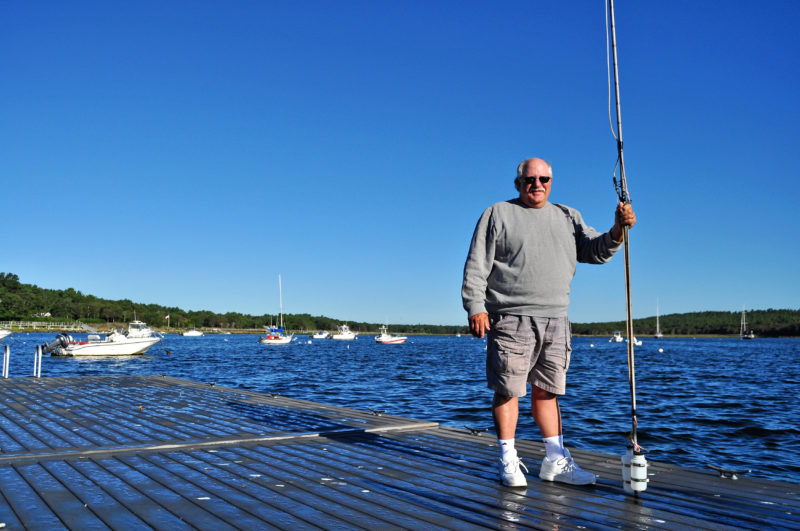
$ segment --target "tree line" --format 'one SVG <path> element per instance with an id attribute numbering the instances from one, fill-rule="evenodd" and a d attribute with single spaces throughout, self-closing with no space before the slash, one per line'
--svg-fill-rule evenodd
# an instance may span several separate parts
<path id="1" fill-rule="evenodd" d="M 221 314 L 206 310 L 195 311 L 152 304 L 137 303 L 127 299 L 119 300 L 108 300 L 85 294 L 72 288 L 61 290 L 48 289 L 20 282 L 18 275 L 11 273 L 0 273 L 0 321 L 78 321 L 91 325 L 101 325 L 111 323 L 126 323 L 136 318 L 156 328 L 170 327 L 180 329 L 194 328 L 243 329 L 259 329 L 279 323 L 279 314 L 253 315 L 231 312 Z M 336 330 L 339 325 L 346 323 L 353 330 L 360 333 L 377 332 L 384 323 L 354 322 L 303 313 L 304 314 L 284 314 L 284 325 L 287 330 Z M 395 333 L 418 334 L 445 334 L 468 333 L 467 326 L 415 324 L 390 324 L 391 331 Z"/>
<path id="2" fill-rule="evenodd" d="M 32 284 L 21 283 L 17 274 L 0 272 L 0 321 L 48 320 L 57 321 L 79 321 L 88 324 L 125 323 L 137 318 L 157 328 L 179 328 L 260 329 L 278 322 L 279 316 L 275 314 L 253 315 L 230 312 L 221 314 L 206 310 L 194 311 L 152 304 L 137 303 L 130 300 L 106 300 L 69 288 L 62 290 L 45 289 Z M 392 332 L 408 334 L 468 334 L 470 330 L 464 325 L 394 324 L 345 321 L 323 316 L 315 316 L 305 313 L 283 315 L 286 330 L 336 330 L 339 325 L 346 322 L 352 330 L 362 333 L 376 332 L 382 324 L 389 324 Z M 708 311 L 665 315 L 659 317 L 661 332 L 665 335 L 738 335 L 740 326 L 741 312 Z M 759 336 L 800 336 L 800 310 L 769 309 L 765 310 L 751 310 L 747 312 L 747 325 Z M 626 328 L 624 321 L 593 323 L 572 323 L 573 334 L 603 336 Z M 652 336 L 656 330 L 656 317 L 634 319 L 634 333 L 639 336 Z"/>
<path id="3" fill-rule="evenodd" d="M 665 335 L 738 335 L 740 331 L 741 311 L 726 312 L 720 311 L 708 311 L 677 314 L 668 314 L 659 317 L 660 331 Z M 753 330 L 757 336 L 779 337 L 800 336 L 800 310 L 782 309 L 769 309 L 765 310 L 750 310 L 746 312 L 747 330 Z M 575 335 L 607 335 L 616 330 L 626 331 L 626 324 L 623 320 L 614 322 L 590 323 L 585 324 L 573 323 L 572 330 Z M 633 327 L 636 336 L 653 336 L 656 332 L 656 316 L 634 320 Z"/>

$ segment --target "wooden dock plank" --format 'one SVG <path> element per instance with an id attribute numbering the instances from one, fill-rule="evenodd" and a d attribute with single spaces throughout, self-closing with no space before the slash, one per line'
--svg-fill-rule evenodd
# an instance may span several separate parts
<path id="1" fill-rule="evenodd" d="M 241 500 L 241 496 L 234 496 L 235 491 L 229 488 L 224 491 L 224 496 L 219 496 L 219 483 L 205 471 L 199 472 L 186 467 L 172 467 L 158 455 L 141 456 L 137 455 L 123 455 L 118 459 L 130 468 L 141 472 L 151 480 L 171 490 L 176 494 L 200 506 L 202 510 L 212 515 L 221 521 L 228 523 L 234 527 L 253 529 L 263 524 L 263 520 L 253 516 L 253 514 L 240 504 L 232 503 Z M 206 521 L 203 516 L 201 521 Z"/>
<path id="2" fill-rule="evenodd" d="M 414 505 L 403 502 L 396 497 L 375 488 L 375 483 L 360 478 L 369 471 L 353 467 L 354 474 L 344 474 L 332 467 L 330 461 L 322 462 L 306 458 L 305 451 L 313 448 L 318 449 L 318 443 L 307 445 L 288 445 L 280 448 L 277 454 L 274 449 L 261 447 L 237 449 L 243 455 L 250 456 L 257 465 L 253 465 L 256 470 L 268 470 L 279 471 L 282 477 L 303 488 L 307 497 L 314 500 L 315 506 L 322 507 L 331 516 L 341 519 L 346 518 L 354 524 L 364 519 L 356 514 L 368 507 L 371 515 L 383 521 L 382 526 L 393 524 L 407 529 L 432 528 L 450 528 L 441 511 L 433 511 L 422 505 Z M 343 507 L 352 511 L 343 516 L 339 513 Z M 298 454 L 289 450 L 295 450 Z"/>
<path id="3" fill-rule="evenodd" d="M 368 453 L 345 448 L 348 444 L 331 440 L 323 449 L 316 446 L 305 448 L 296 446 L 287 448 L 297 460 L 326 477 L 350 484 L 369 492 L 370 503 L 393 508 L 418 521 L 423 520 L 427 526 L 438 528 L 458 528 L 455 522 L 491 528 L 509 512 L 507 507 L 498 507 L 496 500 L 497 489 L 493 489 L 489 498 L 478 499 L 463 483 L 463 479 L 439 474 L 432 480 L 426 479 L 430 475 L 425 466 L 408 458 L 387 458 L 384 452 L 376 459 L 363 459 Z M 530 511 L 525 514 L 517 514 L 514 520 L 521 524 L 534 522 L 540 524 L 548 519 L 548 515 Z M 502 505 L 509 505 L 519 493 L 504 488 L 501 493 Z"/>
<path id="4" fill-rule="evenodd" d="M 204 507 L 207 500 L 205 495 L 199 491 L 195 491 L 196 496 L 184 496 L 173 488 L 182 488 L 180 478 L 175 478 L 176 483 L 166 485 L 151 477 L 153 470 L 149 467 L 134 468 L 118 458 L 97 459 L 97 464 L 110 474 L 138 491 L 147 499 L 155 501 L 163 509 L 177 516 L 193 528 L 202 529 L 231 530 L 235 528 L 223 520 L 215 516 Z"/>
<path id="5" fill-rule="evenodd" d="M 368 493 L 355 489 L 353 485 L 327 475 L 293 460 L 290 455 L 284 453 L 285 448 L 295 445 L 286 445 L 278 447 L 269 447 L 266 452 L 258 452 L 263 447 L 239 448 L 234 450 L 240 460 L 244 459 L 255 473 L 265 475 L 269 474 L 287 488 L 287 494 L 299 499 L 325 513 L 325 521 L 333 520 L 341 522 L 349 526 L 363 526 L 373 528 L 386 527 L 398 519 L 403 519 L 392 508 L 364 503 L 364 499 Z M 317 446 L 316 442 L 307 446 Z"/>
<path id="6" fill-rule="evenodd" d="M 146 527 L 146 523 L 139 518 L 96 484 L 94 479 L 87 477 L 81 473 L 69 463 L 62 461 L 43 461 L 42 466 L 67 489 L 71 491 L 84 505 L 86 509 L 90 511 L 109 528 L 116 529 L 134 529 Z"/>
<path id="7" fill-rule="evenodd" d="M 710 470 L 693 470 L 651 460 L 649 489 L 636 498 L 622 492 L 619 457 L 573 449 L 572 453 L 584 468 L 598 475 L 597 486 L 579 487 L 540 481 L 536 475 L 543 452 L 541 442 L 518 440 L 518 451 L 529 468 L 528 489 L 508 489 L 499 485 L 496 473 L 497 450 L 494 436 L 476 436 L 467 431 L 439 427 L 433 423 L 158 376 L 136 377 L 91 377 L 0 380 L 0 521 L 10 529 L 152 528 L 157 529 L 353 529 L 357 528 L 454 529 L 613 529 L 622 528 L 673 529 L 723 529 L 800 528 L 800 485 L 752 478 L 723 479 Z"/>
<path id="8" fill-rule="evenodd" d="M 91 478 L 99 488 L 108 495 L 93 503 L 100 503 L 119 504 L 149 526 L 155 529 L 192 529 L 181 518 L 166 510 L 158 501 L 147 496 L 115 475 L 110 473 L 93 460 L 75 460 L 68 463 L 85 476 Z"/>
<path id="9" fill-rule="evenodd" d="M 30 529 L 65 529 L 58 515 L 50 510 L 43 510 L 46 506 L 45 502 L 34 489 L 13 466 L 0 467 L 0 491 L 8 505 L 3 504 L 0 508 L 1 523 L 5 524 L 7 528 Z"/>
<path id="10" fill-rule="evenodd" d="M 286 490 L 281 478 L 259 474 L 244 466 L 218 457 L 217 452 L 198 451 L 194 452 L 173 452 L 163 455 L 146 455 L 146 459 L 157 459 L 174 472 L 176 465 L 192 469 L 210 492 L 236 506 L 280 528 L 293 529 L 314 527 L 325 520 L 325 513 L 318 510 L 311 504 L 297 501 L 286 495 Z M 204 473 L 214 477 L 209 481 L 203 480 Z M 166 460 L 170 460 L 175 464 L 169 464 Z"/>
<path id="11" fill-rule="evenodd" d="M 87 510 L 87 506 L 72 493 L 64 484 L 51 474 L 47 470 L 41 463 L 18 465 L 17 470 L 20 475 L 30 486 L 53 513 L 57 515 L 63 526 L 69 529 L 109 529 L 104 523 L 98 519 L 93 511 Z"/>
<path id="12" fill-rule="evenodd" d="M 793 527 L 800 528 L 800 516 L 797 512 L 798 497 L 800 486 L 782 482 L 774 482 L 758 478 L 743 478 L 739 480 L 722 479 L 715 473 L 704 470 L 688 469 L 651 460 L 649 470 L 652 482 L 642 497 L 648 500 L 655 500 L 654 504 L 661 503 L 673 514 L 683 513 L 691 515 L 707 513 L 707 519 L 716 524 L 728 523 L 733 526 L 741 526 L 743 522 L 767 522 L 771 524 L 778 514 L 779 520 L 774 522 L 777 528 L 791 521 Z M 616 490 L 620 480 L 620 458 L 592 452 L 573 449 L 572 453 L 584 468 L 599 475 L 597 489 L 604 485 Z M 523 440 L 519 445 L 524 460 L 532 454 L 536 470 L 544 453 L 541 445 Z M 471 436 L 464 432 L 451 431 L 451 435 L 467 441 Z M 479 460 L 480 456 L 471 456 L 466 460 L 472 464 Z M 731 505 L 740 508 L 743 512 L 731 511 Z M 714 489 L 705 496 L 697 496 L 710 489 Z M 488 445 L 495 447 L 494 441 L 489 440 Z M 559 485 L 553 485 L 555 489 L 564 488 Z M 436 436 L 431 440 L 440 440 Z"/>
<path id="13" fill-rule="evenodd" d="M 318 448 L 309 448 L 304 454 L 314 458 L 320 466 L 327 461 L 336 461 L 330 455 L 334 450 L 338 454 L 347 453 L 368 466 L 380 469 L 380 479 L 374 488 L 386 488 L 387 484 L 409 504 L 413 498 L 418 503 L 438 502 L 445 507 L 438 509 L 451 518 L 470 519 L 482 525 L 496 521 L 508 508 L 499 509 L 497 504 L 496 467 L 492 461 L 477 469 L 462 466 L 459 460 L 452 460 L 445 456 L 438 457 L 433 453 L 419 452 L 418 439 L 414 436 L 412 441 L 399 441 L 395 447 L 383 444 L 380 453 L 367 451 L 366 447 L 348 448 L 352 445 L 327 446 L 327 455 L 320 453 Z M 524 523 L 530 519 L 556 525 L 578 528 L 588 526 L 598 528 L 615 526 L 616 521 L 601 512 L 595 513 L 583 502 L 578 510 L 569 515 L 564 509 L 562 500 L 558 497 L 549 500 L 539 497 L 536 505 L 526 505 L 524 513 L 516 515 L 517 520 Z M 499 500 L 506 500 L 521 495 L 524 490 L 516 489 L 501 489 Z M 573 488 L 571 499 L 581 501 L 581 494 L 590 490 Z M 352 469 L 351 463 L 345 461 L 340 465 L 342 470 Z M 553 512 L 558 511 L 558 519 L 552 519 Z M 486 481 L 475 481 L 483 476 Z M 430 472 L 438 469 L 436 475 Z"/>

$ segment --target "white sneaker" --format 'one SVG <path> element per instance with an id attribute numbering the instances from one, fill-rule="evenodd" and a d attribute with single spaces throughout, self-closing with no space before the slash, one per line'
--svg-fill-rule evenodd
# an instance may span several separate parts
<path id="1" fill-rule="evenodd" d="M 589 472 L 583 470 L 577 465 L 569 454 L 565 457 L 552 461 L 546 458 L 543 459 L 539 475 L 541 479 L 549 481 L 556 481 L 576 485 L 585 485 L 594 484 L 596 480 L 595 475 Z"/>
<path id="2" fill-rule="evenodd" d="M 527 482 L 525 476 L 520 469 L 520 467 L 525 469 L 526 473 L 528 470 L 519 458 L 515 458 L 506 463 L 501 459 L 499 459 L 499 465 L 500 477 L 503 484 L 508 487 L 527 487 Z"/>

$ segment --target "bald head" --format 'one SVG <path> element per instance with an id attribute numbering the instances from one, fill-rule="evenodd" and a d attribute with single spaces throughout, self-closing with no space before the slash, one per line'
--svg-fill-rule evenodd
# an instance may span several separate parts
<path id="1" fill-rule="evenodd" d="M 533 208 L 542 208 L 547 202 L 550 193 L 552 181 L 552 166 L 546 161 L 539 158 L 531 158 L 520 163 L 517 169 L 517 177 L 515 180 L 515 186 L 519 193 L 519 199 L 526 205 Z M 546 183 L 542 182 L 538 177 L 545 177 Z"/>

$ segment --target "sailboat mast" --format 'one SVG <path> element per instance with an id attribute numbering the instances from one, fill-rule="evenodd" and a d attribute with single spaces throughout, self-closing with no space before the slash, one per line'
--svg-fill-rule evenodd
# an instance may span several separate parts
<path id="1" fill-rule="evenodd" d="M 281 276 L 280 274 L 278 275 L 279 279 L 279 303 L 280 319 L 280 323 L 281 331 L 283 332 L 284 327 L 283 318 L 282 295 L 282 289 Z"/>
<path id="2" fill-rule="evenodd" d="M 657 317 L 656 326 L 656 335 L 660 335 L 661 331 L 660 333 L 659 313 L 659 302 L 657 297 L 657 302 L 656 319 Z"/>

